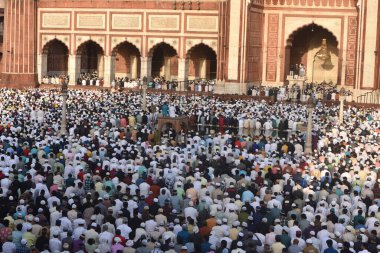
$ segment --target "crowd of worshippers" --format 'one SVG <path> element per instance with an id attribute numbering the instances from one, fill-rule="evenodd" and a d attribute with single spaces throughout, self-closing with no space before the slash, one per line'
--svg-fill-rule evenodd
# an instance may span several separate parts
<path id="1" fill-rule="evenodd" d="M 340 89 L 336 86 L 338 85 L 331 82 L 327 83 L 328 82 L 315 83 L 311 82 L 313 83 L 306 83 L 304 88 L 303 89 L 303 94 L 307 95 L 316 94 L 313 96 L 315 96 L 319 99 L 333 100 L 337 100 L 336 97 L 341 93 Z M 342 90 L 344 97 L 349 97 L 353 95 L 352 91 L 351 91 L 347 89 L 343 91 Z"/>
<path id="2" fill-rule="evenodd" d="M 147 87 L 155 89 L 172 90 L 185 90 L 199 92 L 211 92 L 213 91 L 213 87 L 215 84 L 215 80 L 202 79 L 198 79 L 185 81 L 179 81 L 175 80 L 169 81 L 162 77 L 157 77 L 152 80 Z"/>
<path id="3" fill-rule="evenodd" d="M 197 113 L 228 116 L 239 118 L 251 117 L 257 123 L 264 117 L 269 122 L 274 118 L 305 121 L 308 110 L 302 105 L 239 100 L 224 102 L 215 97 L 195 97 L 183 104 L 183 97 L 147 95 L 147 106 L 152 111 L 142 111 L 140 93 L 70 90 L 67 102 L 67 133 L 61 136 L 61 97 L 58 90 L 33 89 L 29 90 L 1 89 L 0 96 L 1 121 L 0 128 L 0 238 L 1 252 L 8 253 L 42 252 L 159 253 L 341 253 L 380 253 L 380 139 L 380 110 L 354 107 L 345 108 L 343 125 L 337 123 L 337 106 L 328 107 L 322 103 L 317 104 L 313 115 L 314 131 L 318 132 L 311 155 L 304 152 L 304 136 L 292 136 L 288 138 L 267 136 L 262 133 L 233 134 L 223 128 L 213 134 L 182 132 L 160 138 L 155 116 L 162 114 L 160 101 L 179 108 L 183 116 Z"/>
<path id="4" fill-rule="evenodd" d="M 146 80 L 147 82 L 147 87 L 151 89 L 168 90 L 176 90 L 178 86 L 179 85 L 177 81 L 171 81 L 167 80 L 166 81 L 164 77 L 156 77 L 151 80 Z M 112 87 L 118 89 L 116 88 L 139 89 L 143 86 L 143 82 L 142 78 L 136 79 L 130 79 L 127 77 L 123 77 L 125 78 L 118 78 L 112 82 Z"/>
<path id="5" fill-rule="evenodd" d="M 177 90 L 179 86 L 179 85 L 178 81 L 174 80 L 167 80 L 163 77 L 156 77 L 151 80 L 148 80 L 148 88 L 154 89 L 167 90 Z"/>
<path id="6" fill-rule="evenodd" d="M 331 101 L 338 100 L 338 97 L 341 96 L 341 92 L 337 85 L 330 82 L 323 82 L 319 83 L 306 83 L 302 86 L 293 83 L 278 87 L 260 86 L 253 86 L 247 89 L 247 95 L 258 96 L 271 96 L 275 98 L 275 100 L 282 101 L 289 101 L 293 100 L 302 101 L 307 101 L 310 96 L 316 99 Z M 353 101 L 353 92 L 347 89 L 343 91 L 343 96 L 345 96 L 346 101 Z"/>
<path id="7" fill-rule="evenodd" d="M 288 86 L 290 85 L 285 85 L 277 87 L 275 86 L 263 86 L 259 85 L 261 86 L 253 86 L 247 89 L 247 95 L 251 96 L 268 97 L 273 97 L 275 102 L 276 101 L 290 101 L 293 99 L 300 101 L 307 101 L 307 98 L 302 98 L 306 100 L 301 100 L 299 96 L 300 92 L 299 86 L 295 85 L 291 87 Z"/>
<path id="8" fill-rule="evenodd" d="M 66 75 L 46 75 L 48 76 L 44 76 L 41 81 L 41 84 L 45 84 L 62 85 L 64 83 L 68 83 L 69 77 Z"/>
<path id="9" fill-rule="evenodd" d="M 277 87 L 265 86 L 261 86 L 262 85 L 258 86 L 253 86 L 247 89 L 247 95 L 258 96 L 262 96 L 260 97 L 267 96 L 274 96 L 276 97 L 279 90 L 279 88 Z"/>
<path id="10" fill-rule="evenodd" d="M 212 92 L 215 84 L 215 80 L 200 79 L 185 81 L 167 80 L 163 77 L 156 77 L 151 80 L 147 80 L 147 84 L 148 88 L 152 89 L 163 90 L 184 90 L 200 92 Z M 141 88 L 142 83 L 142 79 L 132 80 L 127 79 L 129 78 L 118 79 L 120 80 L 115 82 L 111 87 L 128 88 Z"/>
<path id="11" fill-rule="evenodd" d="M 97 71 L 93 71 L 92 73 L 81 73 L 77 80 L 77 85 L 86 86 L 103 86 L 104 82 L 103 78 L 99 76 Z"/>
<path id="12" fill-rule="evenodd" d="M 196 79 L 198 80 L 193 80 L 189 81 L 187 88 L 189 91 L 202 92 L 213 92 L 215 83 L 215 80 L 201 79 Z"/>
<path id="13" fill-rule="evenodd" d="M 138 88 L 141 84 L 140 79 L 131 79 L 127 77 L 118 77 L 112 81 L 111 86 L 111 87 L 116 89 L 129 88 L 129 89 Z"/>
<path id="14" fill-rule="evenodd" d="M 286 100 L 294 100 L 307 101 L 310 96 L 315 99 L 325 100 L 330 101 L 338 101 L 340 96 L 344 96 L 345 100 L 349 102 L 353 101 L 353 95 L 352 91 L 348 90 L 342 90 L 342 91 L 338 88 L 337 84 L 333 84 L 332 82 L 326 83 L 328 82 L 314 83 L 306 83 L 302 86 L 295 84 L 290 84 L 286 85 Z"/>

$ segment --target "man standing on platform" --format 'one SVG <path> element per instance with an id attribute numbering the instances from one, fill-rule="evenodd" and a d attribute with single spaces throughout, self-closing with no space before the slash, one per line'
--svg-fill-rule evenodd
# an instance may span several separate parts
<path id="1" fill-rule="evenodd" d="M 165 103 L 164 101 L 164 105 L 163 103 L 161 110 L 162 108 L 162 114 L 164 117 L 168 117 L 169 115 L 169 108 L 166 101 Z"/>

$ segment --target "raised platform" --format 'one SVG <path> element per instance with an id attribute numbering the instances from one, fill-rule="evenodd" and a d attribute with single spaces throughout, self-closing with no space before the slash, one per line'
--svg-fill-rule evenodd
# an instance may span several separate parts
<path id="1" fill-rule="evenodd" d="M 173 129 L 178 133 L 182 130 L 187 131 L 189 124 L 189 118 L 185 116 L 173 117 L 166 117 L 160 116 L 162 117 L 158 117 L 158 122 L 157 129 L 159 132 L 163 132 L 162 131 L 163 126 L 167 124 L 171 124 Z"/>
<path id="2" fill-rule="evenodd" d="M 305 82 L 307 81 L 307 78 L 306 77 L 294 76 L 288 75 L 286 80 L 289 82 L 289 85 L 293 85 L 295 84 L 301 87 L 303 87 Z"/>

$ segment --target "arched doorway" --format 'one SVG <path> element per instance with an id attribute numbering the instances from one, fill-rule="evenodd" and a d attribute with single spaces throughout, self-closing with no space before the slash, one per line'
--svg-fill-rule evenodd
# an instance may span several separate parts
<path id="1" fill-rule="evenodd" d="M 103 77 L 104 71 L 104 54 L 103 50 L 101 46 L 95 42 L 90 40 L 90 41 L 85 42 L 78 47 L 77 51 L 77 55 L 81 56 L 81 64 L 80 72 L 83 73 L 87 73 L 92 74 L 96 72 L 99 77 Z"/>
<path id="2" fill-rule="evenodd" d="M 190 59 L 189 66 L 189 79 L 196 79 L 200 78 L 205 79 L 216 79 L 217 59 L 215 51 L 205 44 L 201 43 L 191 48 L 188 52 L 188 58 Z"/>
<path id="3" fill-rule="evenodd" d="M 140 52 L 137 47 L 130 43 L 125 41 L 114 48 L 113 53 L 115 57 L 115 77 L 117 78 L 121 77 L 122 78 L 127 77 L 130 79 L 137 79 L 140 75 Z"/>
<path id="4" fill-rule="evenodd" d="M 50 76 L 57 75 L 66 75 L 68 71 L 68 60 L 69 50 L 65 44 L 59 40 L 55 39 L 46 44 L 43 49 L 44 54 L 48 55 L 47 56 L 46 70 L 46 74 Z"/>
<path id="5" fill-rule="evenodd" d="M 335 84 L 339 82 L 339 51 L 337 38 L 328 30 L 322 27 L 312 23 L 297 30 L 291 34 L 287 41 L 287 44 L 285 50 L 285 80 L 292 70 L 295 74 L 298 70 L 297 65 L 303 64 L 305 67 L 305 75 L 308 81 L 319 83 L 324 81 L 327 82 L 331 82 Z"/>
<path id="6" fill-rule="evenodd" d="M 167 80 L 177 79 L 178 75 L 178 56 L 176 50 L 171 46 L 163 42 L 157 45 L 150 50 L 150 55 L 152 58 L 152 67 L 151 72 L 153 78 L 158 77 L 163 77 Z"/>

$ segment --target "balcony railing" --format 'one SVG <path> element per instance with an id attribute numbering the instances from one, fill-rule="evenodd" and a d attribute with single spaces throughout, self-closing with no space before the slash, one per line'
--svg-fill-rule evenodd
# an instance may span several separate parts
<path id="1" fill-rule="evenodd" d="M 380 104 L 380 90 L 377 90 L 373 91 L 367 92 L 357 97 L 357 101 L 358 103 L 371 104 Z"/>
<path id="2" fill-rule="evenodd" d="M 264 0 L 264 5 L 267 6 L 279 6 L 290 7 L 288 6 L 297 7 L 324 7 L 345 8 L 356 8 L 356 1 L 354 0 Z M 253 1 L 257 1 L 259 0 L 255 0 Z"/>

